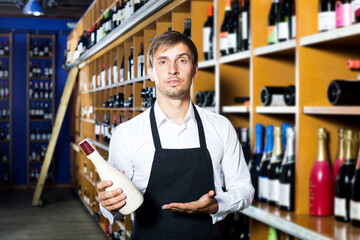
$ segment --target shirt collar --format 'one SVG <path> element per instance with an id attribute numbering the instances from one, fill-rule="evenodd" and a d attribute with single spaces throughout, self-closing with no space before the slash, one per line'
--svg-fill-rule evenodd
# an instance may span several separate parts
<path id="1" fill-rule="evenodd" d="M 155 101 L 154 107 L 155 117 L 157 125 L 157 127 L 160 127 L 165 121 L 173 122 L 173 121 L 169 119 L 160 107 L 157 101 Z M 196 123 L 195 113 L 194 112 L 193 105 L 191 102 L 189 105 L 189 109 L 185 118 L 184 119 L 183 123 L 185 123 L 191 120 L 192 120 Z"/>

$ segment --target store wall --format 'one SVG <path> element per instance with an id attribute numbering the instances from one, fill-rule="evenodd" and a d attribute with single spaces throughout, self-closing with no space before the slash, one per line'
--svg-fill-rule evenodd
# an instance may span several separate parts
<path id="1" fill-rule="evenodd" d="M 59 19 L 31 18 L 20 18 L 0 17 L 0 32 L 14 32 L 13 49 L 13 88 L 11 93 L 13 98 L 13 108 L 11 112 L 13 115 L 12 128 L 13 126 L 13 134 L 12 138 L 13 144 L 13 185 L 27 185 L 27 162 L 26 149 L 27 145 L 26 140 L 26 76 L 26 33 L 56 34 L 56 71 L 56 84 L 55 88 L 56 108 L 57 110 L 67 77 L 67 73 L 63 71 L 61 66 L 66 45 L 67 37 L 70 31 L 66 24 L 73 20 Z M 69 127 L 68 113 L 67 113 L 64 120 L 56 146 L 55 154 L 56 156 L 56 184 L 70 184 L 69 139 L 68 129 Z"/>

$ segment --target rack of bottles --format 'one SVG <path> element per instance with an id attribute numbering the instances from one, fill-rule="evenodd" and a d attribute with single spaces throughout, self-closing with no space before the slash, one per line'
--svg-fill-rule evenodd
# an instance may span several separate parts
<path id="1" fill-rule="evenodd" d="M 274 227 L 284 234 L 298 238 L 313 237 L 319 239 L 350 239 L 360 235 L 360 229 L 349 223 L 337 221 L 333 214 L 326 217 L 313 216 L 310 209 L 310 177 L 317 154 L 318 128 L 326 128 L 328 161 L 334 162 L 338 146 L 337 133 L 340 126 L 357 133 L 360 129 L 358 125 L 360 112 L 358 99 L 344 100 L 344 96 L 337 97 L 340 89 L 347 89 L 347 96 L 353 96 L 354 86 L 349 88 L 343 79 L 357 79 L 357 67 L 347 68 L 348 60 L 355 60 L 360 58 L 355 49 L 359 48 L 360 32 L 359 17 L 354 15 L 354 22 L 336 26 L 336 20 L 323 20 L 329 16 L 335 16 L 335 1 L 305 1 L 267 0 L 252 1 L 184 0 L 165 1 L 154 10 L 152 15 L 140 18 L 135 13 L 120 27 L 115 29 L 75 60 L 73 56 L 80 36 L 95 23 L 102 9 L 112 8 L 118 3 L 98 0 L 94 2 L 68 39 L 69 66 L 78 66 L 82 63 L 79 77 L 77 95 L 73 97 L 74 117 L 73 135 L 75 144 L 86 137 L 92 138 L 98 149 L 107 157 L 109 138 L 111 134 L 114 116 L 118 124 L 139 114 L 150 105 L 142 104 L 142 96 L 155 85 L 146 77 L 138 74 L 138 56 L 143 42 L 145 54 L 152 37 L 171 29 L 189 34 L 199 50 L 199 75 L 192 88 L 192 99 L 205 107 L 209 95 L 214 103 L 211 109 L 226 116 L 234 125 L 250 129 L 251 145 L 255 150 L 256 124 L 277 127 L 285 123 L 291 125 L 294 131 L 294 196 L 291 211 L 256 200 L 251 207 L 241 212 L 251 218 L 250 231 L 251 239 L 265 239 Z M 72 154 L 73 175 L 81 196 L 89 196 L 99 216 L 99 223 L 107 233 L 117 232 L 117 224 L 111 226 L 99 213 L 95 195 L 95 189 L 91 189 L 98 179 L 95 175 L 83 174 L 84 164 L 88 172 L 94 166 L 74 150 Z M 131 232 L 131 216 L 118 224 L 128 238 Z M 249 220 L 242 216 L 229 216 L 237 220 Z M 266 130 L 260 140 L 265 148 L 264 139 Z M 148 6 L 159 1 L 147 1 Z M 353 6 L 358 7 L 358 1 L 353 1 Z"/>
<path id="2" fill-rule="evenodd" d="M 12 146 L 11 142 L 12 130 L 12 114 L 9 112 L 12 108 L 12 98 L 11 94 L 12 90 L 12 79 L 13 75 L 12 70 L 12 50 L 13 34 L 0 34 L 0 187 L 8 187 L 12 185 Z"/>
<path id="3" fill-rule="evenodd" d="M 52 129 L 55 103 L 54 90 L 56 73 L 55 72 L 55 35 L 35 35 L 27 34 L 27 41 L 27 114 L 27 180 L 28 186 L 35 186 L 40 174 L 42 163 L 44 159 L 48 143 L 50 139 Z M 53 161 L 46 179 L 46 184 L 54 184 L 54 164 Z"/>

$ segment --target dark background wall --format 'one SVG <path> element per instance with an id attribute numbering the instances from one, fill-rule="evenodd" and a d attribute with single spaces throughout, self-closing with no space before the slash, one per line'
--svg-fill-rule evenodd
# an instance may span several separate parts
<path id="1" fill-rule="evenodd" d="M 30 18 L 22 18 L 0 17 L 0 32 L 14 32 L 13 45 L 13 88 L 11 94 L 13 101 L 13 109 L 10 110 L 13 117 L 12 125 L 13 129 L 12 144 L 13 142 L 13 185 L 23 185 L 27 184 L 27 162 L 26 149 L 27 145 L 26 140 L 26 93 L 26 33 L 52 34 L 56 34 L 56 67 L 55 71 L 56 75 L 55 95 L 56 108 L 57 110 L 67 77 L 67 73 L 63 71 L 61 66 L 63 59 L 64 51 L 66 47 L 67 36 L 71 31 L 66 24 L 74 20 L 58 19 Z M 64 120 L 56 146 L 55 154 L 56 156 L 55 174 L 56 184 L 70 184 L 70 179 L 69 141 L 69 132 L 68 134 L 69 125 L 68 112 Z"/>

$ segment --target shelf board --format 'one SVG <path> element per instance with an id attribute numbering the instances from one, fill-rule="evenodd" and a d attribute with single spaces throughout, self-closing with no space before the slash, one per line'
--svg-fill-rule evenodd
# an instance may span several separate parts
<path id="1" fill-rule="evenodd" d="M 79 119 L 84 122 L 95 124 L 95 120 L 94 119 L 90 119 L 83 118 Z"/>
<path id="2" fill-rule="evenodd" d="M 29 119 L 30 122 L 52 122 L 52 119 Z"/>
<path id="3" fill-rule="evenodd" d="M 85 61 L 97 53 L 111 43 L 117 39 L 126 32 L 135 27 L 139 23 L 148 18 L 152 14 L 171 1 L 165 0 L 153 0 L 148 2 L 142 7 L 127 19 L 121 25 L 116 28 L 109 34 L 98 43 L 96 44 L 72 63 L 65 68 L 69 70 L 72 68 L 77 66 L 81 63 Z"/>
<path id="4" fill-rule="evenodd" d="M 9 161 L 3 162 L 5 161 L 1 161 L 0 164 L 1 165 L 6 165 L 11 163 Z"/>
<path id="5" fill-rule="evenodd" d="M 266 224 L 274 227 L 299 239 L 313 239 L 320 240 L 341 239 L 338 235 L 350 237 L 347 239 L 357 239 L 360 233 L 360 228 L 352 227 L 350 223 L 345 223 L 336 221 L 334 216 L 326 217 L 319 217 L 311 216 L 308 214 L 297 214 L 293 212 L 282 211 L 277 207 L 270 206 L 266 203 L 253 202 L 253 205 L 241 212 L 246 215 Z"/>
<path id="6" fill-rule="evenodd" d="M 95 183 L 88 175 L 87 177 L 87 173 L 86 175 L 83 171 L 80 171 L 83 176 L 95 187 L 96 184 Z"/>
<path id="7" fill-rule="evenodd" d="M 215 60 L 206 60 L 208 61 L 204 61 L 198 62 L 198 69 L 204 69 L 211 68 L 215 68 L 216 62 Z"/>
<path id="8" fill-rule="evenodd" d="M 52 98 L 31 98 L 28 100 L 33 101 L 52 101 Z"/>
<path id="9" fill-rule="evenodd" d="M 245 51 L 233 54 L 226 56 L 220 58 L 220 62 L 221 64 L 232 63 L 236 62 L 245 61 L 249 62 L 250 60 L 251 54 L 250 50 L 246 50 L 248 51 Z"/>
<path id="10" fill-rule="evenodd" d="M 8 122 L 10 120 L 7 118 L 5 119 L 0 119 L 0 122 Z"/>
<path id="11" fill-rule="evenodd" d="M 295 55 L 296 42 L 294 38 L 293 40 L 291 40 L 274 44 L 257 48 L 254 51 L 254 55 L 257 56 L 261 56 L 273 54 L 286 55 L 292 54 Z"/>
<path id="12" fill-rule="evenodd" d="M 92 217 L 94 214 L 90 208 L 87 204 L 86 202 L 85 204 L 85 202 L 79 194 L 76 194 L 79 198 L 83 204 L 90 214 Z"/>
<path id="13" fill-rule="evenodd" d="M 131 232 L 127 231 L 126 230 L 123 222 L 118 221 L 116 222 L 118 226 L 119 226 L 121 230 L 125 232 L 128 237 L 130 238 L 131 234 Z"/>
<path id="14" fill-rule="evenodd" d="M 47 143 L 51 140 L 29 140 L 30 143 Z"/>
<path id="15" fill-rule="evenodd" d="M 0 77 L 0 80 L 7 80 L 11 77 Z"/>
<path id="16" fill-rule="evenodd" d="M 0 98 L 0 101 L 10 101 L 10 99 L 8 98 Z"/>
<path id="17" fill-rule="evenodd" d="M 267 107 L 261 106 L 257 106 L 256 109 L 256 113 L 265 114 L 295 114 L 296 112 L 296 107 L 282 106 L 278 106 L 270 107 L 272 106 Z"/>
<path id="18" fill-rule="evenodd" d="M 0 55 L 0 58 L 9 58 L 9 56 L 5 55 Z"/>
<path id="19" fill-rule="evenodd" d="M 225 113 L 249 113 L 250 111 L 249 107 L 247 106 L 223 106 L 222 108 L 222 112 Z"/>
<path id="20" fill-rule="evenodd" d="M 315 115 L 360 115 L 360 106 L 304 106 L 304 114 Z"/>
<path id="21" fill-rule="evenodd" d="M 48 60 L 52 60 L 52 57 L 50 56 L 31 56 L 28 58 L 33 59 L 39 59 Z"/>
<path id="22" fill-rule="evenodd" d="M 28 79 L 31 80 L 46 80 L 50 81 L 53 79 L 51 78 L 47 78 L 43 77 L 37 78 L 32 77 Z"/>
<path id="23" fill-rule="evenodd" d="M 41 164 L 44 162 L 42 161 L 37 161 L 29 160 L 29 164 Z"/>
<path id="24" fill-rule="evenodd" d="M 360 37 L 360 24 L 354 24 L 354 25 L 329 31 L 315 34 L 309 36 L 303 37 L 300 40 L 300 45 L 303 46 L 310 46 L 312 45 L 325 43 L 330 44 L 334 43 L 335 40 L 343 40 L 341 41 L 336 41 L 336 44 L 342 44 L 359 45 Z"/>

